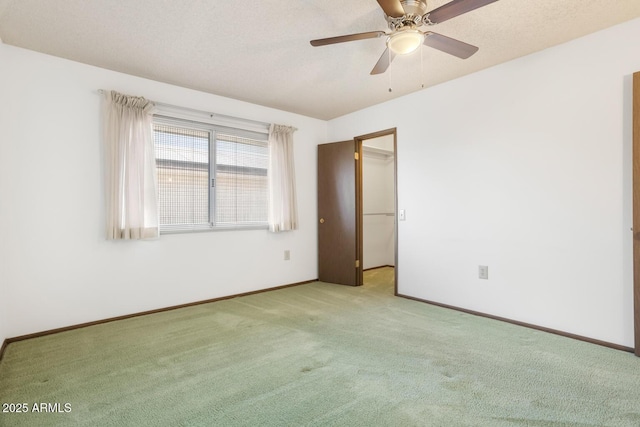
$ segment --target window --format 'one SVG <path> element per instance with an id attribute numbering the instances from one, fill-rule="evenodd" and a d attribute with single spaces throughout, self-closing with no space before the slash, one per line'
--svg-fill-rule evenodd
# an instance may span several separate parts
<path id="1" fill-rule="evenodd" d="M 259 227 L 267 227 L 268 203 L 267 170 L 268 166 L 268 134 L 180 119 L 155 116 L 153 130 L 158 182 L 158 198 L 161 232 L 213 229 Z"/>

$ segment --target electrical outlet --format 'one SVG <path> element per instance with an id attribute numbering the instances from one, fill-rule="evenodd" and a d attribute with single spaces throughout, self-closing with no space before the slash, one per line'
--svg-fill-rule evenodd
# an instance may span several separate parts
<path id="1" fill-rule="evenodd" d="M 288 261 L 289 259 L 290 261 L 290 250 L 285 250 L 284 253 L 284 260 Z"/>
<path id="2" fill-rule="evenodd" d="M 480 265 L 478 268 L 479 278 L 482 279 L 487 279 L 488 281 L 488 266 L 484 266 Z"/>

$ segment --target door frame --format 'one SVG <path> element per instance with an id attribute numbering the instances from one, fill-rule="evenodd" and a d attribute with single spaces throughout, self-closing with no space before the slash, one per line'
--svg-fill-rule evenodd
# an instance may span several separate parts
<path id="1" fill-rule="evenodd" d="M 397 167 L 397 127 L 387 129 L 355 137 L 356 144 L 356 148 L 362 160 L 362 149 L 363 141 L 389 135 L 393 135 L 394 157 L 393 161 L 394 167 L 394 265 L 394 295 L 398 297 L 398 190 Z M 358 279 L 360 286 L 363 282 L 363 225 L 363 220 L 362 189 L 363 185 L 362 180 L 362 161 L 358 161 L 357 193 L 359 193 L 359 221 L 357 234 L 358 238 L 357 246 L 359 251 L 358 257 L 361 261 L 358 271 L 359 279 Z"/>
<path id="2" fill-rule="evenodd" d="M 633 73 L 633 139 L 633 181 L 632 185 L 633 199 L 633 271 L 634 293 L 634 328 L 635 346 L 634 351 L 635 355 L 640 357 L 640 72 Z"/>

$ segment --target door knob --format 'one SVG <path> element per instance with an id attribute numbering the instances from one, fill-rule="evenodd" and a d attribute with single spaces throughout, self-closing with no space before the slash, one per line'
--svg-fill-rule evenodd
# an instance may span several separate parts
<path id="1" fill-rule="evenodd" d="M 325 221 L 324 218 L 320 218 L 320 222 L 322 225 Z"/>

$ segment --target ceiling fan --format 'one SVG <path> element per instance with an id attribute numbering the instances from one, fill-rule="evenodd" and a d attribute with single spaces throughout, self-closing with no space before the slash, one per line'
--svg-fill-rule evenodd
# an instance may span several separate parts
<path id="1" fill-rule="evenodd" d="M 313 40 L 309 43 L 313 46 L 319 46 L 386 36 L 387 47 L 371 72 L 372 75 L 384 73 L 397 54 L 410 54 L 423 44 L 460 58 L 466 59 L 478 51 L 478 47 L 463 42 L 431 31 L 421 31 L 418 27 L 435 25 L 494 2 L 498 0 L 454 0 L 431 11 L 427 12 L 427 0 L 377 0 L 383 10 L 391 32 L 375 31 Z"/>

